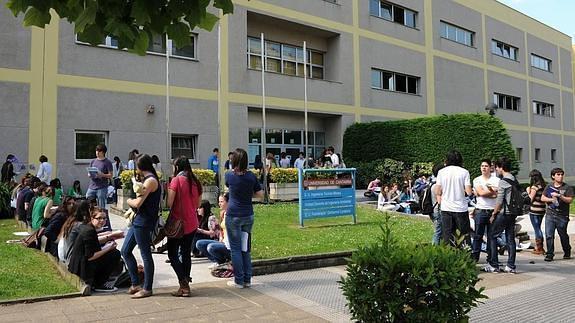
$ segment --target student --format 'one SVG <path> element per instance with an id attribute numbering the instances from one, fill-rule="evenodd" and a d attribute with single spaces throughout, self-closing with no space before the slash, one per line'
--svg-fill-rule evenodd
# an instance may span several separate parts
<path id="1" fill-rule="evenodd" d="M 475 230 L 472 249 L 472 257 L 477 262 L 479 261 L 483 239 L 484 235 L 489 237 L 490 229 L 491 226 L 489 220 L 493 212 L 496 203 L 497 191 L 499 184 L 499 178 L 492 176 L 490 171 L 491 159 L 482 159 L 480 166 L 481 175 L 477 177 L 473 180 L 473 187 L 477 200 L 473 217 L 475 224 Z M 487 253 L 489 257 L 490 246 L 487 243 Z"/>
<path id="2" fill-rule="evenodd" d="M 48 162 L 48 158 L 44 155 L 41 155 L 39 159 L 40 164 L 38 170 L 36 177 L 37 177 L 43 182 L 47 185 L 50 183 L 52 174 L 52 165 Z"/>
<path id="3" fill-rule="evenodd" d="M 230 261 L 231 258 L 230 251 L 226 245 L 227 241 L 225 227 L 225 218 L 227 210 L 229 197 L 229 193 L 225 193 L 224 195 L 219 195 L 218 202 L 220 209 L 220 224 L 215 220 L 216 223 L 210 226 L 210 230 L 203 233 L 209 236 L 213 236 L 217 237 L 217 240 L 209 239 L 204 239 L 196 241 L 196 246 L 201 252 L 206 254 L 208 258 L 212 263 L 208 268 L 210 269 L 214 269 L 223 264 Z"/>
<path id="4" fill-rule="evenodd" d="M 305 162 L 304 153 L 302 152 L 300 152 L 298 157 L 295 161 L 294 164 L 294 168 L 303 169 L 304 167 Z"/>
<path id="5" fill-rule="evenodd" d="M 61 183 L 59 179 L 60 178 L 54 178 L 50 183 L 50 188 L 51 186 L 54 194 L 53 201 L 54 206 L 59 206 L 62 202 L 63 192 Z"/>
<path id="6" fill-rule="evenodd" d="M 53 193 L 52 188 L 43 184 L 37 189 L 39 196 L 34 203 L 32 211 L 32 222 L 31 226 L 33 230 L 38 230 L 43 225 L 45 220 L 50 218 L 52 214 L 51 212 L 51 208 L 53 205 L 53 199 L 52 201 Z"/>
<path id="7" fill-rule="evenodd" d="M 79 180 L 75 180 L 73 183 L 72 187 L 68 190 L 67 196 L 70 196 L 75 198 L 76 199 L 82 198 L 84 196 L 81 187 L 80 182 Z"/>
<path id="8" fill-rule="evenodd" d="M 289 168 L 290 166 L 290 161 L 287 157 L 287 154 L 284 152 L 283 151 L 280 155 L 280 167 L 283 168 Z"/>
<path id="9" fill-rule="evenodd" d="M 558 233 L 564 253 L 563 259 L 571 259 L 571 247 L 567 230 L 569 219 L 569 206 L 573 200 L 574 192 L 572 187 L 563 182 L 564 174 L 563 168 L 555 168 L 551 170 L 551 176 L 552 182 L 545 189 L 544 193 L 541 197 L 541 201 L 547 204 L 545 216 L 545 235 L 547 250 L 545 261 L 549 262 L 553 261 L 554 255 L 554 250 L 555 230 Z"/>
<path id="10" fill-rule="evenodd" d="M 541 226 L 545 212 L 546 205 L 540 200 L 547 185 L 540 171 L 534 168 L 529 174 L 530 180 L 530 186 L 526 188 L 526 191 L 529 195 L 531 202 L 529 216 L 534 229 L 536 245 L 532 254 L 541 255 L 546 253 L 543 247 L 543 233 L 541 229 Z"/>
<path id="11" fill-rule="evenodd" d="M 97 199 L 99 207 L 105 209 L 107 204 L 108 184 L 109 180 L 111 180 L 113 175 L 113 166 L 110 160 L 106 158 L 107 148 L 103 143 L 96 146 L 96 158 L 91 161 L 90 167 L 94 167 L 97 169 L 97 173 L 89 173 L 90 181 L 89 187 L 86 193 L 86 198 L 88 199 L 94 195 Z"/>

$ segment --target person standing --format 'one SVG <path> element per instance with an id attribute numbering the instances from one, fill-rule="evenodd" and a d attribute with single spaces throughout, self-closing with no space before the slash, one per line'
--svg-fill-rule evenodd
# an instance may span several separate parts
<path id="1" fill-rule="evenodd" d="M 96 158 L 91 161 L 90 167 L 94 167 L 97 169 L 97 173 L 89 173 L 90 183 L 85 198 L 96 197 L 100 208 L 105 209 L 107 201 L 108 184 L 113 175 L 113 166 L 110 160 L 106 158 L 107 148 L 103 143 L 96 146 Z"/>
<path id="2" fill-rule="evenodd" d="M 233 152 L 229 152 L 228 155 L 228 161 L 227 159 L 224 165 L 224 167 L 225 171 L 232 170 L 231 163 L 231 157 L 233 154 Z"/>
<path id="3" fill-rule="evenodd" d="M 543 234 L 541 227 L 545 213 L 545 203 L 540 200 L 547 185 L 540 171 L 534 168 L 529 174 L 530 180 L 530 186 L 526 188 L 526 191 L 529 195 L 531 202 L 529 216 L 534 229 L 536 245 L 533 251 L 533 254 L 541 255 L 546 253 L 543 247 Z"/>
<path id="4" fill-rule="evenodd" d="M 300 152 L 298 157 L 294 162 L 294 167 L 298 169 L 303 169 L 305 164 L 304 152 Z"/>
<path id="5" fill-rule="evenodd" d="M 237 147 L 232 158 L 233 171 L 226 173 L 225 182 L 229 189 L 229 201 L 228 208 L 225 220 L 225 225 L 231 252 L 232 263 L 234 270 L 234 281 L 229 281 L 227 285 L 238 288 L 251 287 L 252 268 L 250 251 L 251 247 L 251 233 L 254 220 L 254 213 L 252 203 L 252 197 L 263 197 L 263 192 L 259 182 L 253 173 L 247 171 L 248 165 L 248 159 L 246 151 Z"/>
<path id="6" fill-rule="evenodd" d="M 190 297 L 190 286 L 191 268 L 192 264 L 191 259 L 192 245 L 196 231 L 198 228 L 198 219 L 196 215 L 196 210 L 200 203 L 202 192 L 202 188 L 201 184 L 192 171 L 188 158 L 185 156 L 180 156 L 174 163 L 174 176 L 169 185 L 168 190 L 167 207 L 170 207 L 170 217 L 183 221 L 183 231 L 184 235 L 180 238 L 168 238 L 167 244 L 170 263 L 174 270 L 178 278 L 180 288 L 171 294 L 174 296 Z"/>
<path id="7" fill-rule="evenodd" d="M 447 154 L 446 162 L 446 166 L 438 172 L 436 183 L 436 195 L 439 196 L 442 221 L 442 233 L 444 243 L 456 246 L 457 237 L 455 237 L 456 230 L 459 230 L 460 234 L 464 236 L 465 245 L 459 247 L 469 246 L 471 242 L 470 235 L 471 230 L 468 212 L 468 204 L 466 198 L 466 194 L 471 196 L 472 190 L 469 172 L 462 167 L 463 159 L 459 151 L 453 150 Z"/>
<path id="8" fill-rule="evenodd" d="M 515 274 L 516 272 L 515 260 L 516 256 L 515 225 L 517 214 L 513 214 L 507 207 L 511 202 L 512 185 L 519 185 L 514 176 L 510 173 L 511 169 L 511 160 L 504 156 L 495 162 L 496 173 L 502 178 L 499 182 L 495 206 L 490 219 L 491 226 L 489 232 L 489 255 L 488 259 L 489 263 L 483 270 L 487 272 L 499 272 L 498 249 L 497 240 L 505 230 L 506 245 L 508 252 L 508 259 L 503 272 Z"/>
<path id="9" fill-rule="evenodd" d="M 433 175 L 431 179 L 429 184 L 430 186 L 431 200 L 433 207 L 433 212 L 431 216 L 431 219 L 434 225 L 434 234 L 432 238 L 432 245 L 439 245 L 441 241 L 442 237 L 442 222 L 440 206 L 441 202 L 440 197 L 436 193 L 436 179 L 439 171 L 444 167 L 444 163 L 439 163 L 435 164 L 432 170 Z"/>
<path id="10" fill-rule="evenodd" d="M 49 185 L 51 180 L 52 174 L 52 165 L 48 162 L 48 158 L 44 155 L 41 155 L 39 159 L 40 164 L 38 170 L 36 177 L 37 177 L 43 182 L 47 185 Z"/>
<path id="11" fill-rule="evenodd" d="M 284 152 L 283 151 L 280 155 L 280 167 L 283 168 L 289 168 L 290 166 L 290 160 L 287 158 L 287 154 Z"/>
<path id="12" fill-rule="evenodd" d="M 218 148 L 214 148 L 211 155 L 208 160 L 208 169 L 212 170 L 215 174 L 215 186 L 219 188 L 220 186 L 219 181 L 220 183 L 219 176 L 219 150 Z"/>
<path id="13" fill-rule="evenodd" d="M 479 261 L 483 239 L 484 235 L 489 237 L 490 229 L 490 223 L 489 221 L 495 207 L 496 200 L 499 183 L 499 178 L 492 176 L 490 171 L 491 159 L 482 159 L 480 167 L 481 175 L 477 177 L 473 180 L 473 187 L 477 200 L 474 213 L 475 229 L 472 251 L 472 257 L 477 262 Z M 489 258 L 489 254 L 490 247 L 488 242 L 487 247 L 487 254 Z"/>
<path id="14" fill-rule="evenodd" d="M 563 259 L 571 259 L 571 248 L 567 231 L 569 219 L 569 206 L 573 200 L 574 192 L 572 187 L 563 182 L 564 174 L 563 168 L 555 168 L 551 170 L 551 176 L 552 182 L 546 187 L 544 192 L 541 197 L 541 201 L 547 203 L 545 218 L 545 236 L 547 248 L 546 256 L 544 260 L 548 262 L 553 261 L 554 255 L 554 250 L 555 230 L 557 230 L 564 253 Z"/>
<path id="15" fill-rule="evenodd" d="M 15 175 L 13 163 L 14 155 L 10 154 L 8 155 L 7 155 L 5 163 L 2 165 L 1 172 L 1 182 L 4 183 L 10 183 L 12 182 Z"/>
<path id="16" fill-rule="evenodd" d="M 132 225 L 129 229 L 122 246 L 121 253 L 129 273 L 132 284 L 128 291 L 132 298 L 144 298 L 152 295 L 152 291 L 154 271 L 154 264 L 151 252 L 151 236 L 158 220 L 160 202 L 161 198 L 161 189 L 157 175 L 150 156 L 145 154 L 137 159 L 136 164 L 137 169 L 143 177 L 143 193 L 134 199 L 128 199 L 127 202 L 129 206 L 137 210 Z M 137 263 L 132 251 L 136 245 L 139 247 L 144 267 L 144 286 L 140 286 Z"/>
<path id="17" fill-rule="evenodd" d="M 137 159 L 139 155 L 139 153 L 138 149 L 133 149 L 129 154 L 127 166 L 128 171 L 129 170 L 135 170 L 136 166 L 135 164 Z"/>

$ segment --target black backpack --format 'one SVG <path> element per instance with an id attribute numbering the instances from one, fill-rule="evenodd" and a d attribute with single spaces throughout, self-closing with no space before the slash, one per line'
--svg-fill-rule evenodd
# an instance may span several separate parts
<path id="1" fill-rule="evenodd" d="M 434 210 L 437 204 L 437 203 L 433 204 L 432 201 L 432 193 L 431 189 L 434 183 L 432 182 L 424 189 L 422 194 L 419 200 L 419 205 L 421 213 L 425 215 L 430 215 L 434 213 Z"/>
<path id="2" fill-rule="evenodd" d="M 511 185 L 510 198 L 508 202 L 504 201 L 504 215 L 518 216 L 523 214 L 525 205 L 529 205 L 531 201 L 527 192 L 523 191 L 518 181 L 517 180 L 513 180 L 506 178 L 502 179 Z"/>

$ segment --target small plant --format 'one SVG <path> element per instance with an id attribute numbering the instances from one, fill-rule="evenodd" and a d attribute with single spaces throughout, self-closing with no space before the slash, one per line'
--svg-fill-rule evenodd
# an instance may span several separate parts
<path id="1" fill-rule="evenodd" d="M 253 169 L 248 169 L 248 171 L 252 172 L 256 177 L 257 178 L 259 179 L 261 175 L 261 171 L 259 169 L 251 168 Z"/>
<path id="2" fill-rule="evenodd" d="M 471 308 L 477 305 L 478 299 L 487 298 L 482 292 L 484 288 L 476 289 L 475 285 L 479 280 L 477 267 L 468 252 L 445 246 L 420 245 L 401 243 L 392 235 L 390 217 L 386 214 L 383 224 L 380 225 L 382 232 L 378 242 L 361 248 L 353 254 L 351 261 L 347 266 L 347 276 L 340 281 L 344 295 L 348 301 L 348 306 L 354 320 L 365 322 L 450 322 L 465 321 Z"/>
<path id="3" fill-rule="evenodd" d="M 211 170 L 205 169 L 192 169 L 193 172 L 200 182 L 202 186 L 211 186 L 215 185 L 215 172 Z"/>
<path id="4" fill-rule="evenodd" d="M 298 169 L 296 168 L 272 168 L 270 173 L 271 177 L 271 182 L 276 183 L 297 183 L 298 181 Z"/>
<path id="5" fill-rule="evenodd" d="M 132 182 L 131 180 L 134 175 L 134 171 L 132 170 L 125 170 L 121 172 L 119 177 L 122 185 L 122 188 L 125 190 L 131 190 L 132 186 Z"/>
<path id="6" fill-rule="evenodd" d="M 0 183 L 0 214 L 7 214 L 10 210 L 11 187 L 9 184 L 5 183 Z"/>

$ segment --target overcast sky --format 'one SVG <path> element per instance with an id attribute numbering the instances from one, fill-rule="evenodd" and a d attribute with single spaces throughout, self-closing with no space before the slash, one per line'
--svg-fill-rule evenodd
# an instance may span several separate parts
<path id="1" fill-rule="evenodd" d="M 573 38 L 575 38 L 575 0 L 497 0 L 540 21 L 568 35 Z"/>

